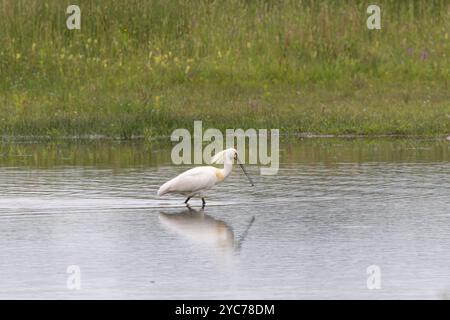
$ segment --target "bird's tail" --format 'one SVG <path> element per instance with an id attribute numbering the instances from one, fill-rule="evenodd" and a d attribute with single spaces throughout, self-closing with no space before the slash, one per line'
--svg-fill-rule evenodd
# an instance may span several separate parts
<path id="1" fill-rule="evenodd" d="M 172 181 L 169 181 L 165 183 L 158 189 L 157 194 L 159 196 L 161 196 L 167 193 L 168 191 L 169 193 L 170 187 L 170 182 Z"/>

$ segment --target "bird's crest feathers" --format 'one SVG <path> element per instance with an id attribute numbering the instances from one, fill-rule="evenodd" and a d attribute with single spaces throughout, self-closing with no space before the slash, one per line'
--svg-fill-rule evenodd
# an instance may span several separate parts
<path id="1" fill-rule="evenodd" d="M 231 152 L 235 153 L 237 151 L 233 148 L 229 148 L 229 149 L 224 150 L 217 153 L 211 158 L 211 163 L 214 164 L 223 164 L 226 158 L 227 158 L 226 156 Z"/>

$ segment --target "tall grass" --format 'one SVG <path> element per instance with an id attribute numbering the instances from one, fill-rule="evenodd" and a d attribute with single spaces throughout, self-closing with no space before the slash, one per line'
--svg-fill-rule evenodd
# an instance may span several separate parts
<path id="1" fill-rule="evenodd" d="M 102 134 L 121 137 L 167 135 L 176 127 L 191 127 L 194 119 L 204 120 L 205 126 L 226 127 L 277 127 L 286 132 L 381 134 L 442 134 L 450 132 L 450 97 L 448 83 L 450 76 L 450 0 L 378 1 L 382 15 L 382 30 L 369 30 L 366 26 L 368 1 L 245 1 L 141 0 L 125 1 L 77 0 L 82 12 L 82 30 L 68 30 L 65 25 L 67 6 L 74 1 L 0 0 L 0 132 L 4 135 L 65 135 Z"/>

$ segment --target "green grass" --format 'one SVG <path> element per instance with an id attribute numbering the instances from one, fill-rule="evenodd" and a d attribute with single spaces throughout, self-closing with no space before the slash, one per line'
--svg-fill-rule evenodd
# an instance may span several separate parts
<path id="1" fill-rule="evenodd" d="M 278 128 L 284 133 L 314 132 L 320 134 L 358 134 L 441 135 L 450 133 L 450 43 L 450 0 L 378 1 L 382 11 L 382 30 L 367 30 L 366 25 L 368 1 L 183 1 L 179 0 L 139 1 L 75 1 L 82 10 L 82 30 L 69 31 L 65 26 L 66 7 L 74 1 L 0 0 L 0 134 L 11 136 L 73 136 L 96 134 L 122 137 L 167 135 L 179 127 L 191 128 L 194 120 L 204 120 L 203 127 L 230 128 Z"/>

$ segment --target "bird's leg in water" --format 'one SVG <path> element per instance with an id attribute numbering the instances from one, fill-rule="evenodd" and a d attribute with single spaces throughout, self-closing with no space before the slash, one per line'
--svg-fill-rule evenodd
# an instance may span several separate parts
<path id="1" fill-rule="evenodd" d="M 205 200 L 206 199 L 202 198 L 202 208 L 204 208 L 206 204 Z"/>
<path id="2" fill-rule="evenodd" d="M 189 196 L 185 201 L 185 202 L 183 203 L 188 204 L 188 202 L 191 198 L 191 196 Z"/>

